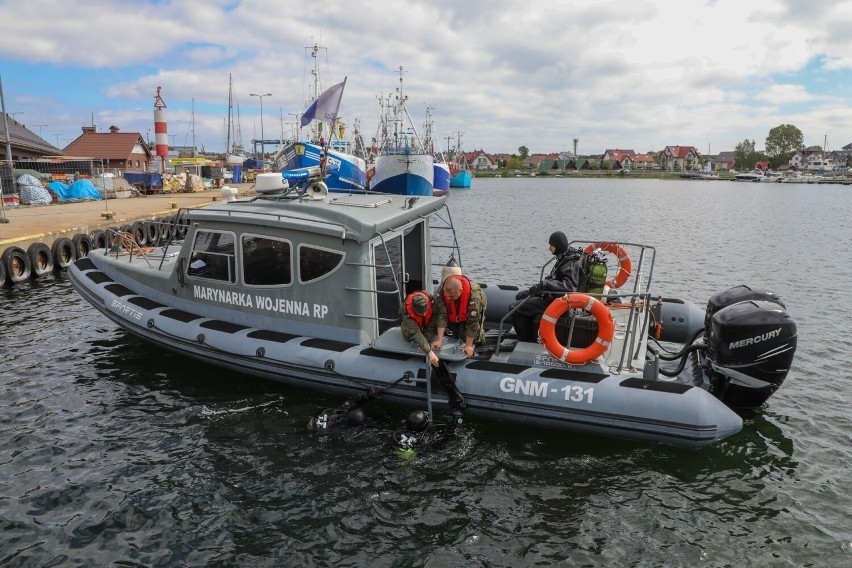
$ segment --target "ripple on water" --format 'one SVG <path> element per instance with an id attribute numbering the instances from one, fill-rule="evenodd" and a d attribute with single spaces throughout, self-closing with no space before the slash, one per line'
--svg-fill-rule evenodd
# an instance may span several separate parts
<path id="1" fill-rule="evenodd" d="M 0 290 L 4 325 L 0 327 L 0 530 L 4 560 L 22 565 L 399 565 L 504 566 L 564 564 L 709 565 L 845 565 L 852 554 L 852 536 L 848 527 L 852 419 L 848 416 L 850 341 L 842 306 L 850 305 L 849 264 L 816 260 L 814 243 L 850 244 L 848 190 L 825 188 L 768 188 L 719 183 L 582 180 L 477 180 L 474 191 L 453 193 L 449 201 L 463 247 L 465 272 L 488 282 L 530 285 L 547 259 L 547 236 L 559 228 L 572 238 L 642 241 L 656 245 L 655 291 L 703 304 L 712 293 L 743 282 L 779 292 L 798 325 L 799 351 L 787 381 L 762 409 L 744 416 L 744 431 L 710 448 L 695 452 L 471 419 L 458 437 L 406 460 L 396 456 L 391 436 L 406 412 L 377 402 L 370 404 L 365 428 L 318 431 L 306 428 L 309 417 L 341 403 L 340 398 L 300 391 L 213 368 L 143 344 L 113 326 L 75 294 L 64 275 Z"/>

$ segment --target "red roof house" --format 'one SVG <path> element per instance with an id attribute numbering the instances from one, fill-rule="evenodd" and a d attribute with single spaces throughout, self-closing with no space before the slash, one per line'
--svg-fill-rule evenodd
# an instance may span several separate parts
<path id="1" fill-rule="evenodd" d="M 153 155 L 142 137 L 140 133 L 122 133 L 117 126 L 111 126 L 108 133 L 99 132 L 92 126 L 84 126 L 80 136 L 62 150 L 66 155 L 91 158 L 96 161 L 101 160 L 104 170 L 136 170 L 147 171 L 153 160 Z"/>
<path id="2" fill-rule="evenodd" d="M 700 156 L 696 148 L 692 146 L 678 146 L 667 146 L 659 155 L 658 161 L 664 170 L 669 171 L 685 171 L 695 169 L 698 167 Z"/>

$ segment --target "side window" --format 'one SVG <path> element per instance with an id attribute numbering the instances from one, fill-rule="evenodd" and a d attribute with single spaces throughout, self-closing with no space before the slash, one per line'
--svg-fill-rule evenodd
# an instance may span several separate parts
<path id="1" fill-rule="evenodd" d="M 248 285 L 267 286 L 292 284 L 291 244 L 286 241 L 253 235 L 242 235 L 241 244 L 243 268 L 243 282 Z"/>
<path id="2" fill-rule="evenodd" d="M 301 283 L 309 283 L 320 279 L 330 274 L 339 267 L 342 263 L 344 256 L 342 252 L 305 245 L 300 245 L 298 249 L 299 261 L 299 278 Z"/>
<path id="3" fill-rule="evenodd" d="M 187 272 L 188 276 L 203 278 L 232 283 L 236 283 L 235 242 L 235 238 L 232 233 L 202 230 L 196 232 Z"/>

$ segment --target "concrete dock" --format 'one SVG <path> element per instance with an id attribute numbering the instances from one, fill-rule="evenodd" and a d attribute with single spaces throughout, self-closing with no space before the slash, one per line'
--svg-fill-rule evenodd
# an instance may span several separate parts
<path id="1" fill-rule="evenodd" d="M 50 247 L 57 238 L 64 237 L 70 238 L 81 233 L 90 234 L 96 230 L 129 225 L 138 220 L 144 220 L 173 215 L 181 208 L 193 208 L 224 200 L 220 188 L 212 188 L 201 192 L 162 194 L 152 194 L 127 198 L 52 204 L 40 206 L 5 206 L 6 223 L 0 223 L 0 253 L 10 247 L 17 246 L 25 251 L 32 243 L 41 242 Z M 238 197 L 254 195 L 253 184 L 232 184 L 238 191 Z"/>

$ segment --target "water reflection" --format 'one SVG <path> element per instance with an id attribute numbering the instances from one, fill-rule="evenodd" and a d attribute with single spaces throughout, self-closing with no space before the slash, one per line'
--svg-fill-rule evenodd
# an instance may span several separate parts
<path id="1" fill-rule="evenodd" d="M 527 285 L 548 256 L 541 243 L 557 228 L 576 238 L 603 236 L 647 241 L 658 247 L 657 283 L 661 293 L 700 302 L 716 291 L 741 282 L 768 286 L 782 295 L 799 324 L 799 353 L 787 381 L 759 412 L 746 416 L 742 433 L 698 452 L 471 419 L 458 437 L 434 451 L 419 451 L 410 461 L 397 457 L 392 434 L 408 411 L 381 403 L 369 404 L 367 426 L 318 432 L 305 426 L 320 409 L 338 406 L 342 399 L 256 379 L 200 363 L 144 343 L 117 328 L 74 294 L 64 274 L 0 290 L 3 324 L 0 328 L 0 517 L 6 557 L 28 565 L 156 565 L 442 565 L 619 564 L 627 558 L 639 565 L 716 565 L 848 563 L 849 417 L 844 403 L 852 394 L 843 371 L 849 360 L 843 314 L 822 305 L 826 283 L 842 282 L 847 266 L 813 260 L 813 242 L 849 243 L 843 222 L 852 212 L 847 190 L 744 187 L 732 184 L 578 182 L 564 180 L 485 180 L 472 191 L 454 192 L 450 199 L 463 248 L 466 272 L 475 278 Z M 845 306 L 851 291 L 831 284 L 833 302 Z M 769 234 L 779 248 L 767 247 Z"/>

